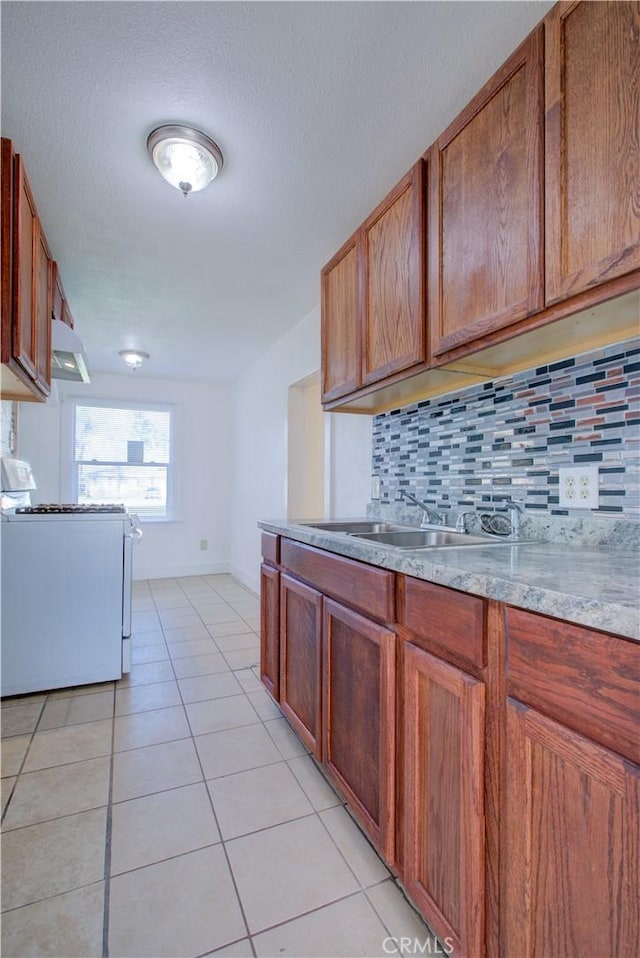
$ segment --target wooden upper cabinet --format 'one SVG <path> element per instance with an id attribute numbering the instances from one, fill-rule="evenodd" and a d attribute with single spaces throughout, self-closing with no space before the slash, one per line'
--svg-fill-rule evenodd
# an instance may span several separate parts
<path id="1" fill-rule="evenodd" d="M 74 319 L 71 313 L 68 302 L 65 298 L 62 305 L 62 321 L 71 328 L 73 329 L 75 324 Z"/>
<path id="2" fill-rule="evenodd" d="M 369 217 L 362 228 L 364 286 L 363 342 L 363 386 L 403 370 L 426 361 L 425 296 L 424 161 L 420 160 Z"/>
<path id="3" fill-rule="evenodd" d="M 554 303 L 640 267 L 640 145 L 638 135 L 640 119 L 640 2 L 593 3 L 557 3 L 545 21 L 546 179 L 546 304 Z"/>
<path id="4" fill-rule="evenodd" d="M 53 262 L 52 287 L 52 319 L 62 321 L 65 296 L 57 263 Z"/>
<path id="5" fill-rule="evenodd" d="M 327 403 L 426 361 L 425 296 L 425 162 L 421 159 L 380 204 L 363 225 L 321 271 L 322 310 L 322 401 Z"/>
<path id="6" fill-rule="evenodd" d="M 51 328 L 53 263 L 50 257 L 48 247 L 39 221 L 36 221 L 37 229 L 34 256 L 33 297 L 33 309 L 35 317 L 35 347 L 36 369 L 35 380 L 38 387 L 48 396 L 51 388 Z"/>
<path id="7" fill-rule="evenodd" d="M 13 356 L 28 375 L 35 381 L 37 377 L 37 351 L 36 338 L 37 334 L 36 285 L 34 281 L 37 254 L 39 259 L 39 222 L 33 197 L 20 155 L 15 156 L 14 230 L 13 286 L 15 294 L 14 303 Z"/>
<path id="8" fill-rule="evenodd" d="M 543 302 L 543 137 L 543 35 L 540 27 L 523 43 L 431 148 L 429 223 L 429 321 L 432 356 L 436 356 L 516 322 L 542 308 Z"/>
<path id="9" fill-rule="evenodd" d="M 52 264 L 53 269 L 52 276 L 52 313 L 53 319 L 61 321 L 72 328 L 74 327 L 74 321 L 66 297 L 57 263 Z"/>
<path id="10" fill-rule="evenodd" d="M 360 245 L 357 232 L 321 271 L 322 373 L 322 401 L 327 402 L 355 391 L 360 384 L 360 360 L 361 348 L 360 325 Z"/>
<path id="11" fill-rule="evenodd" d="M 11 141 L 3 138 L 2 144 L 2 387 L 5 398 L 41 400 L 50 394 L 51 370 L 51 326 L 53 265 L 21 156 L 14 155 Z"/>

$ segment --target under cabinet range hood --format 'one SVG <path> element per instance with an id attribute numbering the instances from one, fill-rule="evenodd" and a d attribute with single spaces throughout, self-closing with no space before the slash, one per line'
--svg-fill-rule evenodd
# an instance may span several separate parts
<path id="1" fill-rule="evenodd" d="M 51 378 L 79 382 L 90 383 L 87 359 L 83 344 L 80 338 L 72 328 L 59 319 L 53 319 L 52 324 L 52 349 Z"/>

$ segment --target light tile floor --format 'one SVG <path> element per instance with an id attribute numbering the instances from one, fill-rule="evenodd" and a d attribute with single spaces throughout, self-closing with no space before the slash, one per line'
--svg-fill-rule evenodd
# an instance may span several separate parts
<path id="1" fill-rule="evenodd" d="M 171 956 L 294 956 L 298 958 L 443 954 L 428 927 L 422 922 L 259 682 L 259 599 L 228 575 L 220 575 L 134 583 L 133 670 L 121 681 L 2 701 L 2 955 L 6 958 L 29 956 L 126 956 L 132 958 Z"/>

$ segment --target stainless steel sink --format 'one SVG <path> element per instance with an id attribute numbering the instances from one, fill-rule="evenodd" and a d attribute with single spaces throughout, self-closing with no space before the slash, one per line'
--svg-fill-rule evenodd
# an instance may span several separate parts
<path id="1" fill-rule="evenodd" d="M 378 534 L 399 531 L 410 531 L 412 527 L 378 520 L 359 520 L 347 521 L 335 520 L 337 521 L 315 522 L 306 522 L 300 524 L 312 528 L 318 529 L 323 531 L 338 532 L 360 536 L 361 534 L 368 533 Z"/>
<path id="2" fill-rule="evenodd" d="M 433 526 L 419 529 L 415 527 L 378 520 L 366 520 L 340 520 L 320 522 L 305 522 L 300 524 L 312 529 L 340 533 L 352 537 L 395 548 L 399 550 L 412 550 L 480 546 L 508 546 L 516 544 L 516 540 L 485 535 L 476 535 L 454 531 L 454 528 Z"/>
<path id="3" fill-rule="evenodd" d="M 497 546 L 514 545 L 513 540 L 503 539 L 498 539 L 488 536 L 480 536 L 447 530 L 406 530 L 404 531 L 386 531 L 366 533 L 357 533 L 355 537 L 376 543 L 395 547 L 397 549 L 411 550 L 446 547 L 481 546 Z"/>

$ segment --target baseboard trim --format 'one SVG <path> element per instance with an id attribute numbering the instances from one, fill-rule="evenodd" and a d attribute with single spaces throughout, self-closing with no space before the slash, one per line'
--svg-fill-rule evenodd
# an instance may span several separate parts
<path id="1" fill-rule="evenodd" d="M 223 563 L 160 565 L 137 568 L 134 556 L 134 581 L 140 581 L 150 579 L 156 579 L 225 574 L 229 574 L 229 563 Z"/>
<path id="2" fill-rule="evenodd" d="M 246 586 L 258 595 L 260 594 L 260 581 L 259 576 L 249 573 L 237 566 L 230 564 L 228 572 L 242 584 Z"/>

